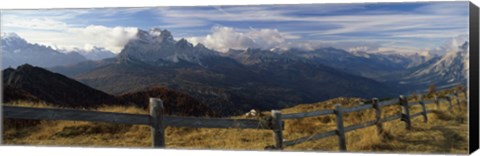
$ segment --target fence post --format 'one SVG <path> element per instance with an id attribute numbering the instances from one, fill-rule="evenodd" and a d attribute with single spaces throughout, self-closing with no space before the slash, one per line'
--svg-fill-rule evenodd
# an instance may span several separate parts
<path id="1" fill-rule="evenodd" d="M 282 121 L 282 115 L 280 111 L 276 110 L 272 110 L 271 114 L 272 116 L 272 127 L 274 135 L 274 141 L 275 149 L 280 150 L 284 149 L 283 148 L 283 137 L 282 126 L 283 128 Z"/>
<path id="2" fill-rule="evenodd" d="M 422 113 L 424 118 L 424 122 L 426 123 L 428 122 L 427 113 L 424 101 L 424 99 L 423 95 L 418 95 L 419 102 L 422 108 Z"/>
<path id="3" fill-rule="evenodd" d="M 400 94 L 399 100 L 402 107 L 402 122 L 403 120 L 406 124 L 406 129 L 409 130 L 411 129 L 410 112 L 409 111 L 408 99 L 405 96 L 401 95 Z"/>
<path id="4" fill-rule="evenodd" d="M 161 99 L 155 98 L 149 98 L 150 116 L 150 122 L 152 142 L 152 146 L 155 148 L 161 148 L 165 147 L 165 140 L 164 125 L 163 121 L 164 115 L 164 109 L 163 102 Z"/>
<path id="5" fill-rule="evenodd" d="M 346 145 L 345 133 L 344 129 L 343 120 L 343 112 L 342 108 L 340 104 L 336 104 L 338 105 L 335 105 L 335 110 L 337 126 L 337 131 L 336 131 L 338 136 L 339 142 L 339 150 L 341 151 L 345 151 L 347 150 Z"/>
<path id="6" fill-rule="evenodd" d="M 453 112 L 452 100 L 450 95 L 449 95 L 447 96 L 446 97 L 447 102 L 448 100 L 449 106 L 448 108 L 450 112 Z"/>
<path id="7" fill-rule="evenodd" d="M 468 102 L 468 97 L 467 92 L 467 88 L 465 88 L 464 90 L 463 88 L 464 97 L 466 101 L 467 104 Z"/>
<path id="8" fill-rule="evenodd" d="M 373 107 L 375 110 L 375 114 L 376 122 L 375 120 L 376 124 L 375 122 L 377 129 L 377 133 L 382 136 L 384 133 L 383 126 L 383 122 L 382 124 L 381 119 L 382 113 L 380 107 L 378 103 L 378 98 L 373 98 L 372 101 Z"/>
<path id="9" fill-rule="evenodd" d="M 434 99 L 436 106 L 436 110 L 439 110 L 440 109 L 439 100 L 438 96 L 436 95 L 434 95 Z"/>
<path id="10" fill-rule="evenodd" d="M 455 91 L 454 96 L 455 96 L 458 108 L 459 111 L 461 111 L 461 102 L 459 98 L 458 93 L 459 92 Z"/>

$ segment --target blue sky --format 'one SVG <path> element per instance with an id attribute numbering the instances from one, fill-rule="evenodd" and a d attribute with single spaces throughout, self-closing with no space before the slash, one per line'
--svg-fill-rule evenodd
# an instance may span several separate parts
<path id="1" fill-rule="evenodd" d="M 241 49 L 250 47 L 267 49 L 278 48 L 296 48 L 311 49 L 330 46 L 350 50 L 359 50 L 371 52 L 414 52 L 429 51 L 438 47 L 455 37 L 468 35 L 468 2 L 419 2 L 415 3 L 370 3 L 336 4 L 266 5 L 236 6 L 167 7 L 127 8 L 66 9 L 38 10 L 8 10 L 2 11 L 2 32 L 14 32 L 30 42 L 53 46 L 61 49 L 82 48 L 87 50 L 94 46 L 103 47 L 118 53 L 127 41 L 133 38 L 137 28 L 147 30 L 154 27 L 170 30 L 176 39 L 185 38 L 194 44 L 203 42 L 207 47 L 223 51 L 229 48 Z"/>

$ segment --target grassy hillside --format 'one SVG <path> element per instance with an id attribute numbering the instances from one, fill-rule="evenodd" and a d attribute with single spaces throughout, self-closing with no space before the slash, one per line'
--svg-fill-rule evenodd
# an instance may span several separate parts
<path id="1" fill-rule="evenodd" d="M 385 123 L 384 127 L 386 132 L 384 138 L 377 136 L 375 126 L 346 133 L 348 151 L 353 152 L 366 151 L 370 152 L 447 153 L 466 154 L 468 150 L 468 132 L 467 108 L 465 103 L 462 104 L 462 111 L 459 111 L 454 101 L 454 112 L 447 111 L 448 105 L 445 100 L 438 111 L 428 114 L 429 122 L 425 124 L 421 116 L 412 119 L 412 130 L 407 131 L 403 122 L 397 121 Z M 37 145 L 72 146 L 130 147 L 151 148 L 150 128 L 147 126 L 67 121 L 31 121 L 6 119 L 4 123 L 4 144 Z M 166 127 L 166 148 L 187 149 L 220 149 L 243 150 L 263 150 L 265 146 L 273 144 L 273 136 L 270 130 L 222 129 L 184 128 Z M 290 140 L 335 129 L 335 117 L 333 116 L 315 117 L 301 119 L 285 120 L 284 139 Z M 362 99 L 352 98 L 338 98 L 311 104 L 304 104 L 281 110 L 284 113 L 293 113 L 329 109 L 333 109 L 335 103 L 339 103 L 346 107 L 354 106 Z M 337 136 L 308 142 L 285 148 L 290 151 L 338 151 Z M 347 113 L 344 118 L 346 126 L 366 121 L 374 120 L 374 109 L 361 112 Z M 148 114 L 144 109 L 134 107 L 116 106 L 98 108 L 98 111 L 121 112 Z M 400 106 L 389 106 L 382 108 L 384 116 L 389 116 L 401 111 Z M 51 107 L 45 104 L 18 102 L 12 105 L 35 107 Z M 416 113 L 421 110 L 419 105 L 411 108 L 411 114 Z M 428 105 L 427 109 L 435 109 L 435 104 Z M 245 118 L 240 115 L 232 118 Z"/>

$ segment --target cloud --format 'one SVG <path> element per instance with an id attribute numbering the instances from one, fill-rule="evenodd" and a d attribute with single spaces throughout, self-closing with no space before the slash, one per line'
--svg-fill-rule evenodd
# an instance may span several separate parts
<path id="1" fill-rule="evenodd" d="M 19 18 L 15 16 L 1 16 L 4 18 L 3 22 L 3 26 L 6 27 L 11 27 L 27 29 L 44 30 L 60 30 L 68 28 L 68 26 L 66 23 L 46 18 Z"/>
<path id="2" fill-rule="evenodd" d="M 26 40 L 31 43 L 36 43 L 52 47 L 52 48 L 69 50 L 77 48 L 89 51 L 90 46 L 103 47 L 116 53 L 120 52 L 128 41 L 136 36 L 138 28 L 134 27 L 124 27 L 120 26 L 110 27 L 99 25 L 81 25 L 77 23 L 69 23 L 65 22 L 73 19 L 77 19 L 77 16 L 89 13 L 87 9 L 70 9 L 66 10 L 9 10 L 2 13 L 2 32 L 14 32 Z"/>
<path id="3" fill-rule="evenodd" d="M 115 52 L 119 52 L 123 47 L 130 39 L 135 38 L 137 33 L 138 29 L 134 27 L 108 27 L 96 25 L 91 25 L 86 27 L 80 28 L 71 28 L 67 30 L 70 34 L 74 34 L 76 38 L 82 39 L 83 43 L 98 46 L 104 47 L 110 50 Z"/>
<path id="4" fill-rule="evenodd" d="M 300 37 L 286 33 L 283 33 L 276 29 L 251 29 L 243 32 L 231 27 L 217 26 L 212 28 L 212 33 L 207 35 L 203 37 L 190 37 L 185 39 L 194 44 L 201 43 L 208 47 L 222 52 L 226 52 L 230 49 L 236 49 L 259 48 L 263 49 L 282 48 L 288 48 L 290 38 L 291 39 L 296 39 Z"/>
<path id="5" fill-rule="evenodd" d="M 188 27 L 195 30 L 199 25 L 208 27 L 212 24 L 218 24 L 231 27 L 235 27 L 239 30 L 249 26 L 255 26 L 263 28 L 282 30 L 281 32 L 303 37 L 303 41 L 293 41 L 283 42 L 284 47 L 296 47 L 292 43 L 301 44 L 296 46 L 308 49 L 329 45 L 342 48 L 362 49 L 370 51 L 388 51 L 392 50 L 406 52 L 418 51 L 439 46 L 446 39 L 468 31 L 468 11 L 464 8 L 468 8 L 468 3 L 462 2 L 434 2 L 430 3 L 417 3 L 416 7 L 400 7 L 392 9 L 392 6 L 382 7 L 382 5 L 373 7 L 369 4 L 315 5 L 286 5 L 272 6 L 268 5 L 260 6 L 217 6 L 212 9 L 204 8 L 158 8 L 160 17 L 171 27 Z M 374 44 L 352 46 L 352 42 L 360 42 L 358 41 L 378 42 Z M 224 44 L 239 47 L 251 44 L 248 39 L 236 44 Z M 226 49 L 213 43 L 209 46 L 221 49 Z M 210 36 L 216 44 L 220 44 L 211 33 Z M 193 40 L 197 42 L 206 42 L 203 38 Z M 380 49 L 377 45 L 389 46 Z M 265 23 L 271 23 L 269 27 L 265 27 Z M 265 47 L 278 47 L 267 44 Z M 395 50 L 390 47 L 399 48 Z"/>
<path id="6" fill-rule="evenodd" d="M 403 53 L 414 53 L 437 50 L 447 51 L 448 47 L 439 48 L 438 46 L 426 46 L 417 47 L 411 45 L 415 45 L 417 41 L 407 40 L 409 39 L 402 40 L 396 39 L 390 40 L 382 38 L 365 39 L 363 40 L 347 38 L 340 40 L 306 40 L 301 37 L 303 36 L 294 35 L 274 29 L 250 29 L 244 30 L 223 26 L 216 26 L 211 28 L 211 33 L 200 37 L 188 37 L 185 39 L 194 44 L 202 43 L 207 47 L 224 53 L 230 49 L 237 49 L 258 48 L 266 50 L 275 49 L 279 49 L 284 50 L 292 48 L 307 50 L 312 50 L 320 48 L 329 47 L 344 49 L 348 51 L 362 51 L 372 53 L 394 53 L 398 52 Z M 449 40 L 450 47 L 455 47 L 455 48 L 464 43 L 465 35 L 461 35 L 453 40 Z M 445 52 L 437 52 L 442 54 Z"/>
<path id="7" fill-rule="evenodd" d="M 43 31 L 21 31 L 17 33 L 28 41 L 28 42 L 40 44 L 53 47 L 57 49 L 61 49 L 70 50 L 77 48 L 82 49 L 87 51 L 91 50 L 90 46 L 102 47 L 111 51 L 115 53 L 119 53 L 123 48 L 126 43 L 131 39 L 135 38 L 137 33 L 138 29 L 133 27 L 109 27 L 94 25 L 89 26 L 85 27 L 68 28 L 60 31 L 53 32 Z"/>
<path id="8" fill-rule="evenodd" d="M 329 46 L 350 50 L 381 51 L 391 50 L 407 52 L 437 47 L 450 37 L 468 32 L 468 8 L 468 2 L 428 2 L 430 3 L 400 4 L 331 4 L 305 5 L 271 5 L 237 6 L 214 6 L 138 8 L 78 9 L 24 10 L 18 11 L 12 10 L 2 11 L 2 31 L 15 32 L 31 42 L 64 47 L 90 47 L 88 45 L 103 47 L 115 52 L 119 52 L 127 41 L 134 36 L 136 26 L 145 29 L 154 26 L 170 29 L 175 36 L 183 37 L 194 43 L 202 43 L 211 48 L 224 51 L 229 48 L 244 49 L 249 47 L 266 49 L 277 48 L 293 48 L 312 49 Z M 253 26 L 257 29 L 248 29 Z"/>
<path id="9" fill-rule="evenodd" d="M 441 46 L 434 48 L 431 49 L 430 52 L 433 53 L 442 55 L 449 52 L 455 52 L 459 51 L 461 46 L 466 42 L 469 42 L 469 35 L 467 34 L 462 34 L 451 38 L 445 42 Z"/>
<path id="10" fill-rule="evenodd" d="M 82 27 L 71 25 L 58 20 L 43 18 L 36 18 L 22 17 L 14 18 L 10 16 L 5 21 L 4 28 L 18 34 L 29 42 L 50 46 L 59 49 L 71 49 L 78 48 L 86 50 L 84 47 L 90 47 L 87 45 L 91 45 L 105 48 L 116 53 L 120 52 L 128 41 L 136 36 L 138 29 L 135 27 L 109 27 L 98 25 L 90 25 Z"/>

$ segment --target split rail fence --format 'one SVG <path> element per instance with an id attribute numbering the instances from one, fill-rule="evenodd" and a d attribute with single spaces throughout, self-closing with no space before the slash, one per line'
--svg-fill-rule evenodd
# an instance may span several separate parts
<path id="1" fill-rule="evenodd" d="M 455 98 L 459 109 L 461 102 L 467 100 L 467 91 L 463 90 L 465 98 L 460 100 L 458 92 L 442 97 L 435 96 L 434 99 L 426 100 L 420 94 L 416 102 L 409 103 L 407 97 L 400 95 L 399 98 L 383 101 L 373 98 L 371 104 L 365 104 L 349 108 L 345 108 L 337 104 L 334 110 L 322 110 L 310 112 L 287 114 L 282 114 L 277 110 L 272 110 L 270 120 L 246 119 L 210 118 L 198 117 L 187 117 L 165 116 L 164 111 L 163 103 L 161 99 L 153 98 L 149 98 L 150 115 L 120 113 L 91 111 L 68 109 L 42 108 L 34 108 L 11 106 L 3 106 L 3 114 L 5 118 L 41 120 L 64 120 L 79 121 L 104 122 L 120 124 L 143 125 L 147 125 L 151 127 L 152 147 L 157 148 L 165 148 L 165 134 L 164 130 L 166 126 L 200 128 L 230 128 L 253 129 L 265 129 L 273 131 L 273 145 L 267 146 L 266 149 L 271 149 L 280 150 L 285 147 L 333 136 L 337 136 L 339 140 L 339 147 L 340 151 L 347 151 L 345 133 L 375 125 L 380 134 L 383 130 L 383 123 L 400 119 L 401 121 L 405 122 L 406 129 L 411 129 L 411 119 L 418 116 L 423 116 L 424 122 L 428 121 L 427 113 L 433 112 L 431 110 L 427 110 L 425 105 L 432 104 L 436 104 L 436 109 L 439 109 L 440 101 L 448 101 L 449 105 L 449 110 L 453 112 L 453 106 L 452 102 Z M 292 140 L 284 141 L 283 136 L 284 124 L 283 120 L 295 119 L 311 117 L 325 116 L 328 115 L 336 115 L 337 129 Z M 375 120 L 349 126 L 345 127 L 343 123 L 343 115 L 347 113 L 367 110 L 368 109 L 375 109 Z M 382 114 L 381 108 L 390 105 L 400 105 L 403 113 L 381 118 Z M 418 113 L 410 114 L 409 106 L 421 105 L 422 111 Z"/>

